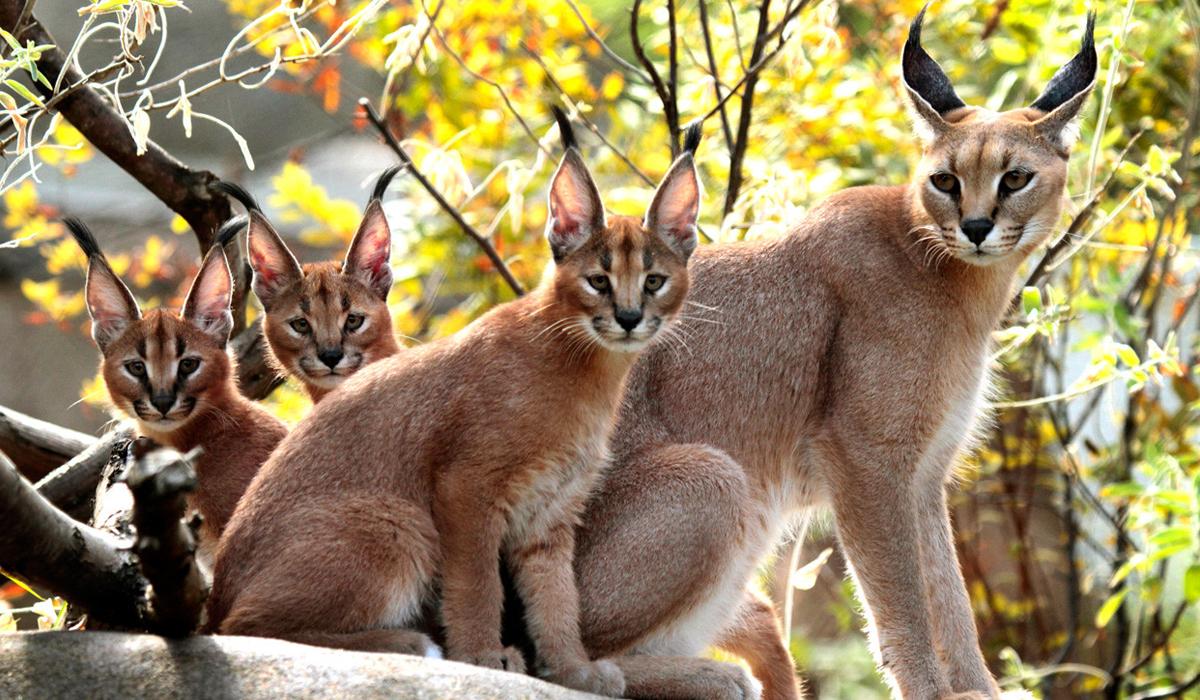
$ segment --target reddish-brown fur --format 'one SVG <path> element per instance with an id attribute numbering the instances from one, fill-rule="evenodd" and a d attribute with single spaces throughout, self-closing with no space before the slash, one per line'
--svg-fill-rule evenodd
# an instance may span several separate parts
<path id="1" fill-rule="evenodd" d="M 493 309 L 454 337 L 415 348 L 364 369 L 327 397 L 276 451 L 239 507 L 218 555 L 208 626 L 224 633 L 282 637 L 321 645 L 423 653 L 433 644 L 412 629 L 435 584 L 439 585 L 448 657 L 514 671 L 524 666 L 519 653 L 500 644 L 502 593 L 497 561 L 502 552 L 512 568 L 539 655 L 539 674 L 566 685 L 619 696 L 625 686 L 621 672 L 609 662 L 589 662 L 579 637 L 578 600 L 572 569 L 575 524 L 592 485 L 607 460 L 607 439 L 636 350 L 669 326 L 688 290 L 686 259 L 693 246 L 699 191 L 690 153 L 676 161 L 643 222 L 626 216 L 605 220 L 599 197 L 577 151 L 569 149 L 551 187 L 551 222 L 547 234 L 559 265 L 527 296 Z"/>
<path id="2" fill-rule="evenodd" d="M 235 366 L 225 347 L 232 321 L 229 309 L 232 282 L 223 252 L 215 246 L 206 257 L 188 295 L 182 315 L 160 308 L 142 314 L 129 291 L 113 272 L 86 231 L 78 222 L 72 222 L 72 230 L 89 256 L 86 302 L 93 319 L 93 334 L 102 353 L 101 371 L 113 405 L 136 421 L 139 433 L 184 452 L 199 446 L 203 451 L 195 463 L 197 485 L 188 502 L 203 515 L 200 549 L 208 559 L 237 502 L 259 468 L 287 431 L 281 422 L 237 392 Z M 156 398 L 166 410 L 154 405 Z"/>
<path id="3" fill-rule="evenodd" d="M 1049 234 L 1061 214 L 1072 121 L 1089 92 L 1095 65 L 1089 27 L 1083 49 L 1038 102 L 1052 110 L 1022 109 L 999 114 L 963 106 L 940 113 L 910 84 L 915 109 L 928 134 L 923 157 L 908 187 L 853 187 L 819 205 L 783 240 L 702 247 L 692 259 L 688 310 L 676 327 L 688 347 L 659 344 L 643 355 L 632 374 L 612 443 L 613 465 L 587 508 L 578 538 L 576 566 L 584 642 L 591 654 L 694 655 L 714 643 L 746 658 L 769 698 L 795 698 L 798 689 L 769 604 L 745 593 L 746 584 L 792 520 L 818 506 L 830 506 L 865 609 L 872 646 L 895 695 L 908 699 L 995 697 L 999 692 L 979 649 L 971 607 L 954 550 L 944 492 L 955 456 L 968 445 L 982 405 L 991 332 L 1009 303 L 1018 266 Z M 993 217 L 996 229 L 976 243 L 964 235 L 962 223 L 981 214 Z M 1027 185 L 998 197 L 997 185 L 1011 168 L 1034 173 Z M 694 679 L 675 675 L 658 686 L 655 696 L 685 697 Z M 930 177 L 935 172 L 953 173 L 961 187 L 959 200 L 935 189 Z M 742 692 L 730 680 L 714 685 L 709 696 L 740 697 Z"/>

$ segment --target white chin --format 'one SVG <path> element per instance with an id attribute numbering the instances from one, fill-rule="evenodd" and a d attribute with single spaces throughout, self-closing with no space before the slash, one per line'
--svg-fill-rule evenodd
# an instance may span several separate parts
<path id="1" fill-rule="evenodd" d="M 305 373 L 306 382 L 323 389 L 333 389 L 339 387 L 346 377 L 341 375 L 329 374 L 315 377 Z"/>
<path id="2" fill-rule="evenodd" d="M 624 337 L 615 339 L 603 338 L 600 341 L 604 348 L 612 352 L 632 353 L 641 351 L 647 346 L 651 338 L 639 338 Z"/>
<path id="3" fill-rule="evenodd" d="M 968 264 L 981 267 L 988 267 L 998 262 L 1007 257 L 1008 253 L 984 252 L 971 251 L 967 253 L 956 256 L 959 260 Z"/>

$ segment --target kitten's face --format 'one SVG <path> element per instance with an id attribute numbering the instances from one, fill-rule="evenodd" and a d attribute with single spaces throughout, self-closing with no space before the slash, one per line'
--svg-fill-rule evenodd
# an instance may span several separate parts
<path id="1" fill-rule="evenodd" d="M 1040 116 L 1023 110 L 999 114 L 968 107 L 946 119 L 951 128 L 933 141 L 920 163 L 915 182 L 920 188 L 920 201 L 933 221 L 934 233 L 945 250 L 964 262 L 984 266 L 1011 257 L 1024 258 L 1047 238 L 1059 220 L 1067 175 L 1066 160 L 1045 141 L 1038 139 L 1031 122 Z"/>
<path id="2" fill-rule="evenodd" d="M 138 421 L 143 433 L 170 433 L 213 406 L 214 400 L 220 398 L 230 378 L 230 362 L 223 345 L 188 322 L 167 311 L 156 309 L 130 325 L 126 331 L 103 351 L 102 374 L 112 402 L 120 410 Z"/>
<path id="3" fill-rule="evenodd" d="M 233 390 L 231 362 L 225 348 L 233 323 L 231 309 L 232 278 L 223 251 L 215 245 L 205 257 L 179 315 L 158 308 L 143 315 L 128 288 L 118 278 L 99 251 L 92 236 L 81 223 L 74 221 L 67 224 L 89 257 L 85 299 L 93 324 L 92 335 L 102 354 L 102 374 L 113 405 L 139 422 L 142 434 L 165 435 L 182 427 L 196 416 L 220 405 Z"/>
<path id="4" fill-rule="evenodd" d="M 1027 108 L 998 113 L 965 105 L 955 92 L 947 76 L 920 45 L 924 9 L 913 21 L 902 55 L 903 76 L 916 129 L 926 146 L 913 182 L 919 201 L 933 223 L 913 230 L 940 258 L 951 256 L 969 264 L 984 266 L 1003 261 L 1019 261 L 1046 239 L 1058 221 L 1067 178 L 1067 156 L 1079 132 L 1074 123 L 1091 90 L 1098 62 L 1093 40 L 1094 14 L 1089 15 L 1080 51 L 1054 75 L 1042 95 Z"/>
<path id="5" fill-rule="evenodd" d="M 272 355 L 281 369 L 306 383 L 326 390 L 334 388 L 360 368 L 395 351 L 390 313 L 385 302 L 355 278 L 342 274 L 338 263 L 305 264 L 300 279 L 274 297 L 265 315 L 264 330 Z"/>
<path id="6" fill-rule="evenodd" d="M 556 267 L 555 282 L 558 297 L 578 309 L 578 326 L 608 349 L 619 351 L 638 351 L 653 339 L 679 312 L 688 288 L 687 259 L 648 229 L 636 218 L 614 216 L 602 232 L 593 236 L 583 247 L 570 254 Z"/>
<path id="7" fill-rule="evenodd" d="M 281 370 L 299 379 L 316 395 L 334 389 L 363 366 L 394 353 L 397 349 L 386 299 L 393 279 L 389 265 L 391 236 L 379 199 L 372 199 L 343 263 L 329 262 L 300 266 L 274 229 L 259 212 L 251 212 L 248 239 L 249 260 L 254 273 L 253 287 L 265 310 L 264 330 L 273 359 Z"/>
<path id="8" fill-rule="evenodd" d="M 701 189 L 690 151 L 678 157 L 661 183 L 643 220 L 621 215 L 607 218 L 597 189 L 577 149 L 570 146 L 552 180 L 549 195 L 549 216 L 546 234 L 557 265 L 554 274 L 556 298 L 577 315 L 572 327 L 581 329 L 585 336 L 614 352 L 636 352 L 658 335 L 680 310 L 688 288 L 687 261 L 696 244 L 696 225 Z"/>

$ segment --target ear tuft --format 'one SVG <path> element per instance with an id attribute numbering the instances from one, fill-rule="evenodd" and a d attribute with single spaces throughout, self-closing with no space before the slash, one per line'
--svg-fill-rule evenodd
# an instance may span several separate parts
<path id="1" fill-rule="evenodd" d="M 549 209 L 546 233 L 554 259 L 558 262 L 584 244 L 592 234 L 605 228 L 604 208 L 597 188 L 578 150 L 572 146 L 567 151 L 553 177 L 548 195 Z"/>
<path id="2" fill-rule="evenodd" d="M 560 137 L 564 149 L 577 149 L 578 147 L 573 128 L 567 116 L 563 110 L 556 105 L 552 105 L 551 109 L 559 128 Z"/>
<path id="3" fill-rule="evenodd" d="M 967 106 L 956 93 L 943 70 L 922 47 L 920 41 L 923 21 L 928 5 L 925 5 L 911 24 L 908 37 L 902 51 L 902 76 L 921 137 L 927 141 L 945 131 L 950 127 L 942 117 L 947 112 Z"/>
<path id="4" fill-rule="evenodd" d="M 1037 132 L 1065 154 L 1074 143 L 1078 135 L 1078 129 L 1075 122 L 1093 87 L 1098 66 L 1098 58 L 1094 43 L 1095 12 L 1089 12 L 1080 50 L 1070 61 L 1056 72 L 1040 97 L 1030 106 L 1035 109 L 1047 115 L 1033 124 Z"/>
<path id="5" fill-rule="evenodd" d="M 184 304 L 182 317 L 223 346 L 227 342 L 233 327 L 233 317 L 230 307 L 232 299 L 232 277 L 223 249 L 219 246 L 212 246 L 204 258 L 200 270 L 189 291 Z"/>
<path id="6" fill-rule="evenodd" d="M 236 184 L 224 181 L 218 181 L 212 184 L 214 189 L 232 198 L 240 203 L 249 212 L 253 211 L 262 212 L 261 208 L 253 196 L 244 188 Z"/>
<path id="7" fill-rule="evenodd" d="M 85 302 L 92 321 L 92 337 L 103 353 L 110 343 L 117 339 L 131 323 L 141 318 L 141 312 L 131 292 L 115 273 L 104 256 L 94 235 L 82 221 L 69 217 L 62 221 L 88 259 L 87 277 L 85 284 Z"/>
<path id="8" fill-rule="evenodd" d="M 703 135 L 703 120 L 696 120 L 685 127 L 685 134 L 683 148 L 684 153 L 695 154 L 698 148 Z"/>
<path id="9" fill-rule="evenodd" d="M 386 301 L 393 279 L 390 263 L 391 247 L 391 233 L 379 199 L 372 199 L 365 211 L 363 220 L 350 245 L 343 266 L 343 274 L 356 278 L 366 284 L 379 299 Z"/>
<path id="10" fill-rule="evenodd" d="M 383 171 L 378 178 L 375 184 L 369 201 L 380 201 L 383 197 L 395 176 L 402 171 L 407 169 L 407 164 L 402 163 L 390 167 Z"/>
<path id="11" fill-rule="evenodd" d="M 244 216 L 235 216 L 223 223 L 218 230 L 215 239 L 217 244 L 222 248 L 227 247 L 237 236 L 240 232 L 248 224 L 248 217 Z"/>
<path id="12" fill-rule="evenodd" d="M 247 238 L 248 261 L 253 271 L 252 288 L 266 310 L 270 310 L 281 293 L 300 281 L 304 275 L 299 264 L 279 235 L 259 210 L 250 210 Z"/>
<path id="13" fill-rule="evenodd" d="M 664 177 L 656 191 L 643 223 L 645 228 L 661 238 L 673 249 L 686 259 L 695 249 L 697 242 L 697 224 L 701 194 L 701 186 L 692 151 L 685 151 L 675 162 Z"/>

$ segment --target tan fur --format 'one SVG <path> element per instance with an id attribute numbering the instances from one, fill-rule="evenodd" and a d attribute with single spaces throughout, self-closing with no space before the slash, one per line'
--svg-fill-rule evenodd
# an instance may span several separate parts
<path id="1" fill-rule="evenodd" d="M 439 586 L 448 657 L 494 668 L 524 669 L 520 652 L 501 646 L 500 625 L 503 597 L 497 562 L 502 553 L 513 568 L 544 677 L 577 688 L 619 696 L 625 687 L 620 670 L 609 662 L 589 662 L 579 636 L 578 597 L 572 571 L 575 525 L 593 484 L 607 460 L 607 441 L 634 353 L 666 327 L 679 310 L 687 290 L 686 252 L 694 242 L 698 188 L 690 154 L 679 158 L 646 220 L 666 222 L 652 231 L 630 216 L 604 221 L 602 205 L 576 151 L 570 149 L 552 185 L 550 241 L 559 263 L 539 288 L 527 296 L 493 309 L 456 336 L 412 349 L 364 369 L 327 397 L 275 452 L 240 505 L 219 552 L 207 625 L 224 633 L 271 636 L 330 645 L 428 654 L 433 644 L 413 629 L 435 586 Z M 636 327 L 620 328 L 618 309 L 641 311 Z M 656 293 L 642 291 L 653 274 L 667 277 Z"/>
<path id="2" fill-rule="evenodd" d="M 282 423 L 237 391 L 235 364 L 224 348 L 229 330 L 230 277 L 223 253 L 215 247 L 205 258 L 181 315 L 160 308 L 142 314 L 128 291 L 99 254 L 89 256 L 87 302 L 94 321 L 94 333 L 102 353 L 101 372 L 113 406 L 135 420 L 139 433 L 184 452 L 198 447 L 203 450 L 196 462 L 197 489 L 189 496 L 189 505 L 203 516 L 200 545 L 203 560 L 210 560 L 217 540 L 257 470 L 287 432 Z M 156 395 L 167 409 L 166 414 L 152 402 Z M 189 372 L 189 362 L 198 362 Z"/>
<path id="3" fill-rule="evenodd" d="M 300 265 L 276 231 L 258 210 L 249 211 L 248 258 L 254 273 L 253 287 L 265 310 L 263 327 L 273 364 L 284 374 L 297 378 L 315 403 L 363 367 L 399 352 L 386 299 L 392 280 L 389 264 L 391 235 L 379 199 L 372 199 L 343 262 L 325 262 Z"/>
<path id="4" fill-rule="evenodd" d="M 939 117 L 910 186 L 852 188 L 829 198 L 782 240 L 702 247 L 691 260 L 692 287 L 676 342 L 654 346 L 636 365 L 612 443 L 613 465 L 587 508 L 578 538 L 576 567 L 585 644 L 592 654 L 694 655 L 714 642 L 746 657 L 770 698 L 795 698 L 791 662 L 765 603 L 746 596 L 744 587 L 792 519 L 817 506 L 830 506 L 865 609 L 873 650 L 896 695 L 912 699 L 994 697 L 999 693 L 980 652 L 969 600 L 954 551 L 944 492 L 955 455 L 966 447 L 982 407 L 990 334 L 1010 301 L 1017 268 L 1058 222 L 1067 173 L 1061 131 L 1082 104 L 1085 88 L 1061 111 L 1020 110 L 998 114 L 968 107 Z M 995 219 L 996 227 L 978 247 L 966 245 L 960 222 L 981 212 Z M 1026 189 L 997 198 L 996 179 L 1015 166 L 1037 172 Z M 928 176 L 939 169 L 954 173 L 963 183 L 961 207 L 931 186 Z M 665 684 L 684 688 L 686 676 Z"/>

